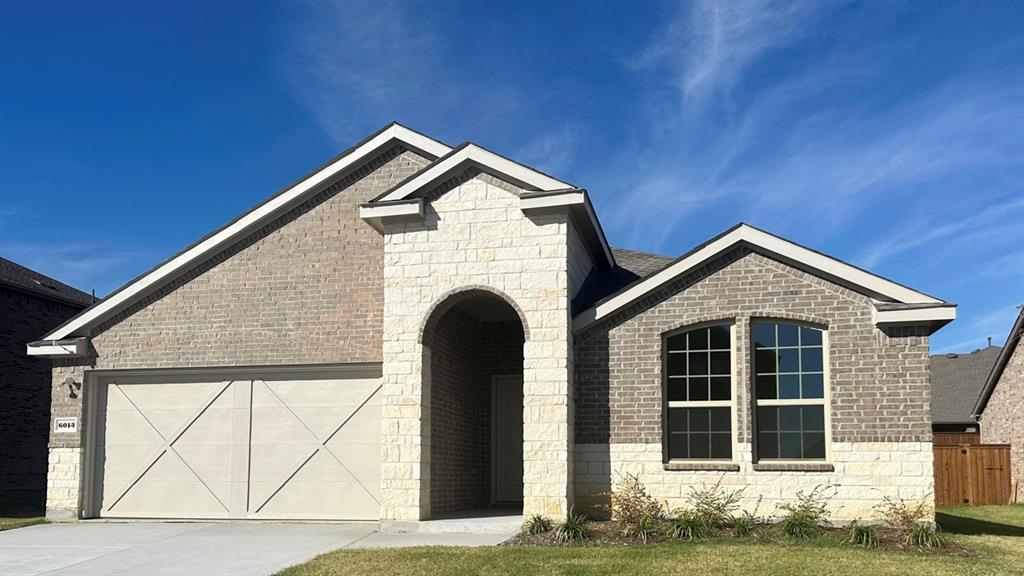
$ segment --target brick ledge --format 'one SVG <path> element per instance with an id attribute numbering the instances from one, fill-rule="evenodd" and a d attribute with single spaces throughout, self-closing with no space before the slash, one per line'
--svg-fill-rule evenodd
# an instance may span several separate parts
<path id="1" fill-rule="evenodd" d="M 715 471 L 738 472 L 741 466 L 738 463 L 726 462 L 716 462 L 712 461 L 704 462 L 689 461 L 685 462 L 678 461 L 672 462 L 664 463 L 664 470 L 669 471 Z"/>
<path id="2" fill-rule="evenodd" d="M 763 462 L 753 464 L 754 471 L 782 471 L 805 472 L 834 472 L 834 465 L 830 463 L 819 463 L 815 462 L 799 463 L 779 463 Z"/>

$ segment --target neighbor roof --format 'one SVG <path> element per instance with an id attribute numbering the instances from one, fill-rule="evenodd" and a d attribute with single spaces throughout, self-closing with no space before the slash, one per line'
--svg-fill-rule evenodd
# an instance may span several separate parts
<path id="1" fill-rule="evenodd" d="M 975 419 L 980 418 L 986 407 L 995 389 L 999 382 L 1009 360 L 1018 346 L 1024 334 L 1024 306 L 1021 306 L 1018 316 L 994 365 L 987 378 L 983 389 L 974 407 L 972 415 Z"/>
<path id="2" fill-rule="evenodd" d="M 943 354 L 930 356 L 929 362 L 932 393 L 932 424 L 955 424 L 974 423 L 973 409 L 979 394 L 999 355 L 1001 349 L 995 345 L 966 354 Z"/>
<path id="3" fill-rule="evenodd" d="M 579 313 L 573 320 L 573 330 L 578 332 L 583 330 L 683 275 L 737 247 L 745 247 L 870 297 L 882 306 L 875 309 L 875 322 L 881 326 L 911 324 L 929 324 L 935 329 L 955 319 L 955 305 L 881 277 L 834 258 L 784 239 L 744 223 L 740 223 L 681 256 L 660 270 L 636 281 L 597 302 L 589 308 Z"/>
<path id="4" fill-rule="evenodd" d="M 42 340 L 57 340 L 84 335 L 91 328 L 137 301 L 202 262 L 300 204 L 321 189 L 322 185 L 360 166 L 362 162 L 370 159 L 398 143 L 431 159 L 435 159 L 452 151 L 447 145 L 394 122 L 374 133 L 292 184 L 170 258 L 129 282 L 110 295 L 44 336 Z"/>
<path id="5" fill-rule="evenodd" d="M 4 258 L 0 257 L 0 285 L 28 294 L 63 303 L 80 308 L 84 308 L 93 302 L 94 298 L 89 294 L 42 274 Z"/>

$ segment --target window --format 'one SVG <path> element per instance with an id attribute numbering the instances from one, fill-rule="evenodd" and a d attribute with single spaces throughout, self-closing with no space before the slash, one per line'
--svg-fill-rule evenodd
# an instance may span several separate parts
<path id="1" fill-rule="evenodd" d="M 770 322 L 754 322 L 752 326 L 754 355 L 754 381 L 756 405 L 755 421 L 758 459 L 825 459 L 827 438 L 825 388 L 824 330 L 793 324 Z"/>
<path id="2" fill-rule="evenodd" d="M 731 459 L 733 450 L 732 412 L 733 408 L 732 325 L 715 325 L 702 327 L 666 337 L 664 343 L 665 400 L 667 420 L 664 424 L 667 459 Z"/>

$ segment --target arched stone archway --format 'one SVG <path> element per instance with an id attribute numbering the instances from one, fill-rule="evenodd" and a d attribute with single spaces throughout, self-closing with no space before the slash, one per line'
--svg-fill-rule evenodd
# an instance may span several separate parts
<path id="1" fill-rule="evenodd" d="M 423 358 L 424 455 L 427 461 L 424 467 L 429 495 L 429 516 L 433 517 L 494 506 L 521 506 L 523 499 L 523 353 L 527 332 L 521 311 L 505 296 L 492 290 L 472 288 L 448 294 L 432 307 L 421 331 Z"/>

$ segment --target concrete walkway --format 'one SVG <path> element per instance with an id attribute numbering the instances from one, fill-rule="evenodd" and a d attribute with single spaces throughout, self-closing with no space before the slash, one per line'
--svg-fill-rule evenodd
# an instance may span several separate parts
<path id="1" fill-rule="evenodd" d="M 269 575 L 289 566 L 304 562 L 319 554 L 342 548 L 377 548 L 423 546 L 485 546 L 498 544 L 507 538 L 509 534 L 378 534 L 375 524 L 258 523 L 252 522 L 222 523 L 151 522 L 81 522 L 76 523 L 40 525 L 0 532 L 0 576 L 29 576 L 66 574 L 78 576 L 134 575 L 169 576 L 175 575 L 248 576 Z"/>

